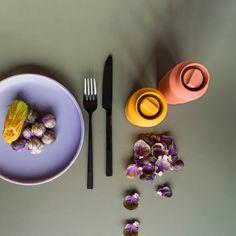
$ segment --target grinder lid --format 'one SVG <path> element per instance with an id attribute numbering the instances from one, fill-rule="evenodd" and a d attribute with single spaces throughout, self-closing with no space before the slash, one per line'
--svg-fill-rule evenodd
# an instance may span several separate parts
<path id="1" fill-rule="evenodd" d="M 200 88 L 204 81 L 204 77 L 202 71 L 200 69 L 192 67 L 193 68 L 186 68 L 182 75 L 182 81 L 185 87 L 191 90 L 196 90 Z"/>
<path id="2" fill-rule="evenodd" d="M 154 119 L 158 116 L 161 111 L 161 106 L 162 106 L 158 97 L 152 94 L 147 94 L 143 96 L 139 99 L 138 106 L 138 110 L 141 116 L 142 116 L 147 119 Z"/>

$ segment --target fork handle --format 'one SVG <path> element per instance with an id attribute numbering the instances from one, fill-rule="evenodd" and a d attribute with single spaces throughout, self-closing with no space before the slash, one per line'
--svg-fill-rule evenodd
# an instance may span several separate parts
<path id="1" fill-rule="evenodd" d="M 88 161 L 87 178 L 87 189 L 93 189 L 93 145 L 92 128 L 92 115 L 90 112 L 89 117 L 89 135 L 88 140 L 89 138 L 88 142 L 89 140 L 88 149 Z"/>
<path id="2" fill-rule="evenodd" d="M 113 172 L 112 165 L 112 114 L 111 110 L 107 110 L 106 113 L 106 176 L 112 176 Z"/>

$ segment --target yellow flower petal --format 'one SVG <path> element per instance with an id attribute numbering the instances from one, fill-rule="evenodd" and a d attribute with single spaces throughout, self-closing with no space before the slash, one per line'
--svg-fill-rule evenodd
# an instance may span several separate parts
<path id="1" fill-rule="evenodd" d="M 11 104 L 8 110 L 8 112 L 5 121 L 3 135 L 5 141 L 9 143 L 11 143 L 16 140 L 17 140 L 20 135 L 25 121 L 27 117 L 28 111 L 28 105 L 24 102 L 20 100 L 14 100 Z"/>

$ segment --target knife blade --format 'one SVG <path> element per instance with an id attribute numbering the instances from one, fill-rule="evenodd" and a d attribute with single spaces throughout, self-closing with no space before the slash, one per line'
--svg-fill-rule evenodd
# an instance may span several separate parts
<path id="1" fill-rule="evenodd" d="M 113 172 L 112 163 L 112 89 L 113 69 L 113 60 L 112 55 L 109 55 L 105 63 L 103 77 L 103 91 L 102 104 L 103 108 L 106 110 L 106 176 L 112 176 Z"/>

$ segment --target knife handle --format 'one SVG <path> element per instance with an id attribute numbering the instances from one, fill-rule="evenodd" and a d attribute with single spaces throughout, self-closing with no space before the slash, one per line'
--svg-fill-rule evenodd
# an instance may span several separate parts
<path id="1" fill-rule="evenodd" d="M 111 110 L 107 110 L 106 113 L 106 176 L 112 176 L 113 172 L 112 167 L 112 114 Z"/>
<path id="2" fill-rule="evenodd" d="M 92 113 L 90 113 L 89 116 L 89 135 L 88 140 L 89 138 L 88 153 L 88 158 L 87 175 L 87 189 L 93 189 L 93 143 L 92 126 Z"/>

